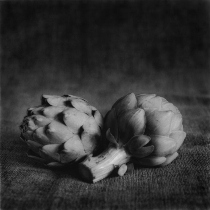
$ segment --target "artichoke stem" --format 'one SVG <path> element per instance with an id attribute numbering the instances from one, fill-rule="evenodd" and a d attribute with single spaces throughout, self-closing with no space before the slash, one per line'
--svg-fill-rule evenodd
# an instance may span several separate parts
<path id="1" fill-rule="evenodd" d="M 79 171 L 84 180 L 94 183 L 101 180 L 110 175 L 115 168 L 121 166 L 121 165 L 126 163 L 130 161 L 131 156 L 127 153 L 123 147 L 119 148 L 120 147 L 115 147 L 112 143 L 106 150 L 99 155 L 95 157 L 92 157 L 88 156 L 84 161 L 79 164 Z"/>

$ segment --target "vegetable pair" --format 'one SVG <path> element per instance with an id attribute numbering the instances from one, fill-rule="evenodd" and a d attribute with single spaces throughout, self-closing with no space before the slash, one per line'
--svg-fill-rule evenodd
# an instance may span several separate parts
<path id="1" fill-rule="evenodd" d="M 186 134 L 183 130 L 182 120 L 182 116 L 177 108 L 165 99 L 154 94 L 149 95 L 145 94 L 135 95 L 133 92 L 117 100 L 103 120 L 101 115 L 97 109 L 90 105 L 83 99 L 72 95 L 58 96 L 43 96 L 41 106 L 35 108 L 29 109 L 27 118 L 25 117 L 21 126 L 22 138 L 26 140 L 30 148 L 33 152 L 33 156 L 42 161 L 50 166 L 59 165 L 76 162 L 79 162 L 79 170 L 83 178 L 90 182 L 96 182 L 110 175 L 117 167 L 119 175 L 123 175 L 127 169 L 126 163 L 131 162 L 138 165 L 155 166 L 163 166 L 172 162 L 178 155 L 177 151 L 183 143 Z M 105 143 L 104 139 L 110 144 L 104 148 Z M 101 134 L 105 132 L 105 138 Z M 96 156 L 97 153 L 101 153 Z"/>

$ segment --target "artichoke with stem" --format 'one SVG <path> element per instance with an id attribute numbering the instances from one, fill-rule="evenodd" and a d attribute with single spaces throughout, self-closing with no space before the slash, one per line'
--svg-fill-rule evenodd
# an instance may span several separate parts
<path id="1" fill-rule="evenodd" d="M 21 139 L 27 142 L 29 149 L 28 156 L 40 161 L 49 166 L 62 166 L 66 164 L 77 162 L 87 155 L 100 153 L 103 146 L 103 142 L 101 132 L 103 125 L 103 118 L 99 111 L 88 103 L 85 99 L 71 95 L 58 96 L 52 95 L 43 95 L 41 99 L 41 105 L 28 109 L 27 115 L 24 119 L 20 127 L 21 131 Z"/>
<path id="2" fill-rule="evenodd" d="M 154 94 L 150 95 L 145 94 L 137 95 L 131 93 L 116 101 L 111 110 L 107 114 L 105 118 L 104 128 L 106 132 L 106 137 L 110 142 L 109 147 L 98 156 L 89 156 L 79 164 L 79 167 L 82 177 L 89 182 L 96 182 L 110 175 L 115 168 L 119 168 L 119 175 L 123 175 L 126 171 L 127 168 L 125 164 L 129 162 L 133 162 L 137 164 L 149 166 L 166 165 L 173 161 L 178 155 L 177 151 L 183 142 L 186 135 L 183 130 L 182 117 L 178 109 L 172 104 L 166 101 L 164 98 L 158 97 Z"/>

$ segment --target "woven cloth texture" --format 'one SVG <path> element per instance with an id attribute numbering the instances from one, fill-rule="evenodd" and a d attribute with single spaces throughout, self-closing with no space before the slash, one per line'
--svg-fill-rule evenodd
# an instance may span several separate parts
<path id="1" fill-rule="evenodd" d="M 78 178 L 74 168 L 62 170 L 51 170 L 27 158 L 25 153 L 27 149 L 25 144 L 18 139 L 19 134 L 17 128 L 18 124 L 7 121 L 3 121 L 2 142 L 2 209 L 206 209 L 210 208 L 210 202 L 209 198 L 210 194 L 210 165 L 209 161 L 210 153 L 210 109 L 206 107 L 210 105 L 210 99 L 198 98 L 180 97 L 170 96 L 169 98 L 178 106 L 184 118 L 184 126 L 187 136 L 185 141 L 179 152 L 179 157 L 171 164 L 162 168 L 139 168 L 131 173 L 121 177 L 113 177 L 106 179 L 94 184 L 89 184 L 82 181 Z"/>
<path id="2" fill-rule="evenodd" d="M 134 209 L 156 209 L 160 210 L 181 209 L 210 209 L 210 77 L 209 58 L 210 36 L 208 1 L 159 1 L 164 3 L 157 3 L 144 0 L 137 4 L 127 1 L 113 4 L 109 1 L 95 2 L 77 1 L 55 1 L 44 3 L 40 1 L 15 1 L 1 2 L 2 24 L 2 68 L 1 83 L 2 89 L 1 110 L 1 210 L 67 210 Z M 78 175 L 75 167 L 62 169 L 51 169 L 44 166 L 27 157 L 27 145 L 19 139 L 20 132 L 19 126 L 28 108 L 39 104 L 41 94 L 52 94 L 56 95 L 71 94 L 83 97 L 105 114 L 116 100 L 129 92 L 140 93 L 154 93 L 164 97 L 178 107 L 183 116 L 183 123 L 187 136 L 179 152 L 178 158 L 168 166 L 154 168 L 140 167 L 122 177 L 113 176 L 93 184 L 82 181 Z"/>

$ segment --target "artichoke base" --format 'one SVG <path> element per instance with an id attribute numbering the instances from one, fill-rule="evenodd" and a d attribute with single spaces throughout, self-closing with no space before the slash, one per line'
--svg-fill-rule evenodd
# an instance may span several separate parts
<path id="1" fill-rule="evenodd" d="M 79 171 L 83 179 L 88 182 L 94 183 L 99 181 L 110 175 L 114 170 L 114 169 L 118 168 L 122 165 L 130 161 L 131 157 L 125 150 L 122 146 L 121 148 L 115 146 L 111 144 L 106 150 L 99 155 L 95 157 L 88 156 L 84 161 L 79 164 Z"/>

